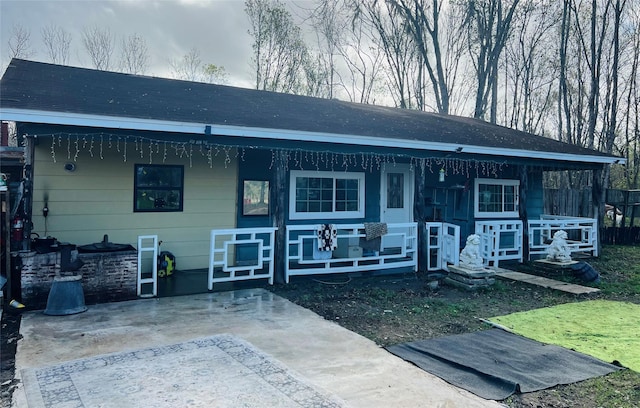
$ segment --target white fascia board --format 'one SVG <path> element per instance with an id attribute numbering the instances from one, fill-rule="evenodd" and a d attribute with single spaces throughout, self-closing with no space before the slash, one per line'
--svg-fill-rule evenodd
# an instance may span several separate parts
<path id="1" fill-rule="evenodd" d="M 469 145 L 420 141 L 407 139 L 397 139 L 341 134 L 239 126 L 235 125 L 221 125 L 186 122 L 165 121 L 160 120 L 57 112 L 4 108 L 0 110 L 0 119 L 9 121 L 106 128 L 116 129 L 165 132 L 205 135 L 205 130 L 209 125 L 211 135 L 221 135 L 233 137 L 248 137 L 273 140 L 308 141 L 338 144 L 398 148 L 426 151 L 450 152 L 546 160 L 608 164 L 625 164 L 627 159 L 614 157 L 591 155 L 579 155 L 519 149 L 510 149 Z"/>

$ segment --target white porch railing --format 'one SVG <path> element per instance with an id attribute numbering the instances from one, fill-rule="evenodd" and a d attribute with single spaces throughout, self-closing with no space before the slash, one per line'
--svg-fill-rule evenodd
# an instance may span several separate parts
<path id="1" fill-rule="evenodd" d="M 427 271 L 433 271 L 442 270 L 449 271 L 448 265 L 459 265 L 460 241 L 460 227 L 454 224 L 437 222 L 425 222 L 426 240 L 425 244 L 427 257 Z"/>
<path id="2" fill-rule="evenodd" d="M 486 221 L 475 221 L 475 233 L 479 235 L 481 239 L 480 251 L 486 266 L 497 268 L 500 260 L 516 260 L 523 261 L 523 225 L 521 220 L 488 220 Z"/>
<path id="3" fill-rule="evenodd" d="M 259 228 L 211 230 L 210 253 L 208 280 L 208 289 L 212 291 L 214 283 L 223 282 L 268 278 L 270 284 L 273 284 L 274 266 L 275 227 Z"/>
<path id="4" fill-rule="evenodd" d="M 564 230 L 568 235 L 567 243 L 571 252 L 591 252 L 592 256 L 598 256 L 597 240 L 598 236 L 598 226 L 597 219 L 589 218 L 548 215 L 541 215 L 541 220 L 528 220 L 529 254 L 529 260 L 533 256 L 546 255 L 554 234 L 560 230 Z"/>
<path id="5" fill-rule="evenodd" d="M 292 225 L 286 227 L 286 247 L 285 280 L 288 284 L 290 276 L 353 272 L 391 269 L 407 267 L 417 271 L 418 246 L 417 237 L 417 223 L 389 223 L 387 227 L 388 233 L 382 237 L 380 251 L 364 250 L 360 245 L 360 238 L 365 238 L 364 224 L 334 224 L 338 234 L 338 248 L 332 253 L 314 253 L 314 248 L 317 248 L 317 224 L 311 225 Z"/>

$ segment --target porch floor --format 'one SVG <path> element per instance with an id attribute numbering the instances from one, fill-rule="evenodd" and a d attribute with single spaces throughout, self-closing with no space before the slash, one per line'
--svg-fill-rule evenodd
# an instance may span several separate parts
<path id="1" fill-rule="evenodd" d="M 561 291 L 568 293 L 579 295 L 596 293 L 600 291 L 598 288 L 588 287 L 555 280 L 547 278 L 501 268 L 496 268 L 496 276 L 500 277 L 500 278 L 518 281 L 534 285 Z"/>
<path id="2" fill-rule="evenodd" d="M 172 275 L 158 279 L 158 297 L 166 297 L 190 295 L 209 293 L 207 279 L 208 281 L 208 269 L 193 269 L 189 270 L 175 270 Z M 269 287 L 267 278 L 253 280 L 230 282 L 219 282 L 214 284 L 213 292 L 218 292 L 242 289 Z"/>

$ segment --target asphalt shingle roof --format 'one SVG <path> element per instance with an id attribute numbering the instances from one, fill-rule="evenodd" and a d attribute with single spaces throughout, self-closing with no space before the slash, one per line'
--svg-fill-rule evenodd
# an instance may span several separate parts
<path id="1" fill-rule="evenodd" d="M 242 127 L 319 133 L 338 138 L 344 135 L 458 145 L 478 146 L 490 149 L 508 149 L 590 156 L 613 157 L 596 151 L 469 118 L 431 113 L 413 110 L 392 108 L 225 86 L 103 71 L 13 59 L 7 69 L 0 83 L 0 109 L 38 110 L 59 113 L 96 115 L 110 117 L 148 119 L 175 122 L 199 123 L 206 125 L 233 125 Z"/>

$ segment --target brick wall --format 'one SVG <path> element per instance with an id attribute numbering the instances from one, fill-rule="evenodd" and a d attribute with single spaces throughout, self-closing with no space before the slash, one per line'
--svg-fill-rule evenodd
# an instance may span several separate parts
<path id="1" fill-rule="evenodd" d="M 33 252 L 19 254 L 22 263 L 21 272 L 21 286 L 22 302 L 30 309 L 44 309 L 53 280 L 57 274 L 65 275 L 82 275 L 82 283 L 86 304 L 91 304 L 134 299 L 137 297 L 137 251 L 122 251 L 118 252 L 98 253 L 82 253 L 77 256 L 84 262 L 83 268 L 75 272 L 60 272 L 60 252 L 41 254 Z"/>

